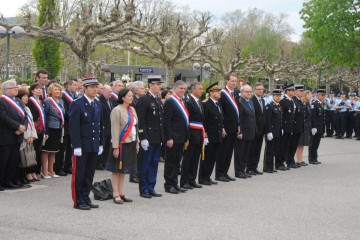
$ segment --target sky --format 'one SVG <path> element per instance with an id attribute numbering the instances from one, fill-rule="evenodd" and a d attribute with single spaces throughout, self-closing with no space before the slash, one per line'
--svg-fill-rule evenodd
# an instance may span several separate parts
<path id="1" fill-rule="evenodd" d="M 302 29 L 303 22 L 300 18 L 299 11 L 301 10 L 304 0 L 171 0 L 180 5 L 188 5 L 192 9 L 203 11 L 208 11 L 212 12 L 215 16 L 219 17 L 225 13 L 236 9 L 240 9 L 245 12 L 249 9 L 258 8 L 276 15 L 280 13 L 286 13 L 288 16 L 287 21 L 294 30 L 294 34 L 290 37 L 292 41 L 299 41 L 302 34 L 304 30 Z M 0 0 L 0 12 L 6 17 L 11 17 L 16 16 L 19 8 L 23 5 L 31 1 L 32 0 L 10 0 L 9 2 L 6 0 Z"/>

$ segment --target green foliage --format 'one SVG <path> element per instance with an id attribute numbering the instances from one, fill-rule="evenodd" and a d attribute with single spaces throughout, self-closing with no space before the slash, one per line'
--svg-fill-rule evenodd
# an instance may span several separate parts
<path id="1" fill-rule="evenodd" d="M 311 40 L 312 44 L 308 49 L 308 53 L 312 60 L 319 62 L 324 59 L 328 60 L 331 63 L 337 65 L 357 66 L 360 62 L 360 34 L 359 30 L 360 24 L 359 20 L 360 18 L 359 0 L 311 0 L 304 3 L 303 8 L 300 12 L 301 16 L 305 23 L 304 27 L 307 31 L 303 35 Z"/>
<path id="2" fill-rule="evenodd" d="M 49 79 L 55 79 L 58 75 L 60 71 L 61 67 L 61 49 L 59 40 L 49 39 L 37 39 L 34 41 L 33 52 L 32 50 L 35 60 L 37 69 L 46 69 L 49 73 Z M 57 16 L 53 13 L 58 13 L 57 9 L 58 7 L 58 1 L 54 0 L 40 0 L 38 6 L 39 12 L 38 25 L 41 26 L 47 21 L 47 24 L 51 24 Z"/>

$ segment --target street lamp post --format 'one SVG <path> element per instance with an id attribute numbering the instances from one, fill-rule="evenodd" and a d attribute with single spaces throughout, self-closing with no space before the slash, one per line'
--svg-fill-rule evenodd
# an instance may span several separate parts
<path id="1" fill-rule="evenodd" d="M 193 69 L 198 70 L 200 70 L 200 82 L 202 82 L 203 78 L 203 69 L 208 70 L 212 69 L 211 68 L 211 65 L 208 63 L 201 64 L 196 62 L 196 63 L 193 64 Z"/>
<path id="2" fill-rule="evenodd" d="M 11 30 L 9 30 L 2 26 L 0 26 L 0 38 L 2 38 L 6 37 L 7 39 L 7 43 L 6 67 L 6 79 L 9 79 L 9 75 L 10 59 L 10 36 L 12 35 L 14 39 L 20 38 L 25 35 L 25 31 L 22 27 L 16 26 L 12 27 Z"/>

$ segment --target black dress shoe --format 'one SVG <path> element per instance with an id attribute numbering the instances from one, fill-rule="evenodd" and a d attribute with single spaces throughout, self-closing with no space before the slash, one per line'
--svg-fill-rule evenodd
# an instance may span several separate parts
<path id="1" fill-rule="evenodd" d="M 273 173 L 273 170 L 269 170 L 265 169 L 262 171 L 268 173 Z"/>
<path id="2" fill-rule="evenodd" d="M 139 178 L 136 177 L 130 178 L 129 182 L 130 181 L 132 183 L 139 183 Z"/>
<path id="3" fill-rule="evenodd" d="M 309 161 L 309 164 L 317 165 L 316 161 Z"/>
<path id="4" fill-rule="evenodd" d="M 61 170 L 57 172 L 56 171 L 57 175 L 62 176 L 67 176 L 67 172 L 66 174 L 63 170 Z"/>
<path id="5" fill-rule="evenodd" d="M 178 191 L 182 193 L 184 193 L 188 190 L 182 188 L 178 186 L 174 186 L 174 188 Z"/>
<path id="6" fill-rule="evenodd" d="M 66 170 L 63 171 L 68 174 L 72 174 L 72 169 L 68 169 Z"/>
<path id="7" fill-rule="evenodd" d="M 21 183 L 24 184 L 28 184 L 32 181 L 30 181 L 26 179 L 21 179 Z"/>
<path id="8" fill-rule="evenodd" d="M 99 205 L 95 204 L 94 204 L 91 202 L 86 204 L 91 208 L 99 208 Z"/>
<path id="9" fill-rule="evenodd" d="M 240 172 L 236 174 L 235 173 L 235 177 L 245 179 L 247 178 L 247 174 L 246 176 L 245 172 Z"/>
<path id="10" fill-rule="evenodd" d="M 153 198 L 151 197 L 153 196 L 148 193 L 141 193 L 140 196 L 144 198 Z"/>
<path id="11" fill-rule="evenodd" d="M 272 169 L 273 173 L 277 173 L 278 171 L 274 169 L 273 170 Z"/>
<path id="12" fill-rule="evenodd" d="M 246 174 L 250 175 L 254 175 L 252 176 L 257 175 L 255 171 L 250 169 L 251 170 L 247 170 L 246 173 Z"/>
<path id="13" fill-rule="evenodd" d="M 5 191 L 5 187 L 4 189 L 1 185 L 0 187 L 0 191 Z"/>
<path id="14" fill-rule="evenodd" d="M 165 192 L 173 194 L 177 194 L 180 192 L 178 190 L 173 187 L 169 187 L 171 188 L 167 188 L 166 187 Z M 151 198 L 151 195 L 150 196 Z"/>
<path id="15" fill-rule="evenodd" d="M 322 163 L 316 160 L 316 164 L 320 164 Z"/>
<path id="16" fill-rule="evenodd" d="M 302 161 L 301 163 L 300 161 L 300 165 L 303 166 L 308 166 L 308 164 Z"/>
<path id="17" fill-rule="evenodd" d="M 261 175 L 264 174 L 256 169 L 252 170 L 258 175 Z"/>
<path id="18" fill-rule="evenodd" d="M 75 209 L 84 210 L 90 210 L 91 208 L 89 205 L 85 204 L 81 204 L 79 205 L 75 205 L 74 207 Z"/>
<path id="19" fill-rule="evenodd" d="M 293 168 L 294 168 L 294 169 L 299 167 L 295 164 L 290 164 L 286 167 Z"/>
<path id="20" fill-rule="evenodd" d="M 278 167 L 277 166 L 276 170 L 284 171 L 288 170 L 286 169 L 288 168 L 282 165 Z"/>
<path id="21" fill-rule="evenodd" d="M 218 184 L 218 182 L 214 181 L 211 179 L 210 178 L 209 182 L 214 185 Z"/>
<path id="22" fill-rule="evenodd" d="M 213 184 L 209 181 L 199 181 L 200 184 L 208 186 L 211 186 Z"/>
<path id="23" fill-rule="evenodd" d="M 154 192 L 149 194 L 153 197 L 162 197 L 162 194 L 161 194 Z"/>
<path id="24" fill-rule="evenodd" d="M 195 182 L 190 182 L 189 185 L 194 188 L 202 188 L 202 185 L 198 184 Z"/>
<path id="25" fill-rule="evenodd" d="M 226 182 L 230 182 L 230 180 L 223 176 L 221 176 L 214 179 L 218 180 L 216 181 Z"/>
<path id="26" fill-rule="evenodd" d="M 22 187 L 22 186 L 15 184 L 11 182 L 9 183 L 3 184 L 4 189 L 5 188 L 8 188 L 13 189 Z"/>
<path id="27" fill-rule="evenodd" d="M 183 184 L 182 183 L 181 188 L 189 190 L 192 190 L 193 188 L 190 184 L 186 183 L 187 184 Z"/>
<path id="28" fill-rule="evenodd" d="M 224 177 L 231 181 L 236 181 L 236 179 L 231 177 L 227 174 L 224 174 Z"/>

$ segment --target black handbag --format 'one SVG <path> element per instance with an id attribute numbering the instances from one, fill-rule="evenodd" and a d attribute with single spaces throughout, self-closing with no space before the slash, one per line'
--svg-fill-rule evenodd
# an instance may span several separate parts
<path id="1" fill-rule="evenodd" d="M 112 184 L 110 179 L 107 179 L 100 182 L 94 182 L 94 183 L 92 187 L 92 191 L 94 195 L 94 199 L 97 200 L 103 201 L 104 200 L 112 199 L 113 197 L 113 191 Z"/>
<path id="2" fill-rule="evenodd" d="M 36 158 L 36 153 L 33 144 L 26 143 L 26 146 L 21 150 L 20 151 L 20 158 L 19 167 L 22 168 L 28 168 L 37 165 Z"/>

